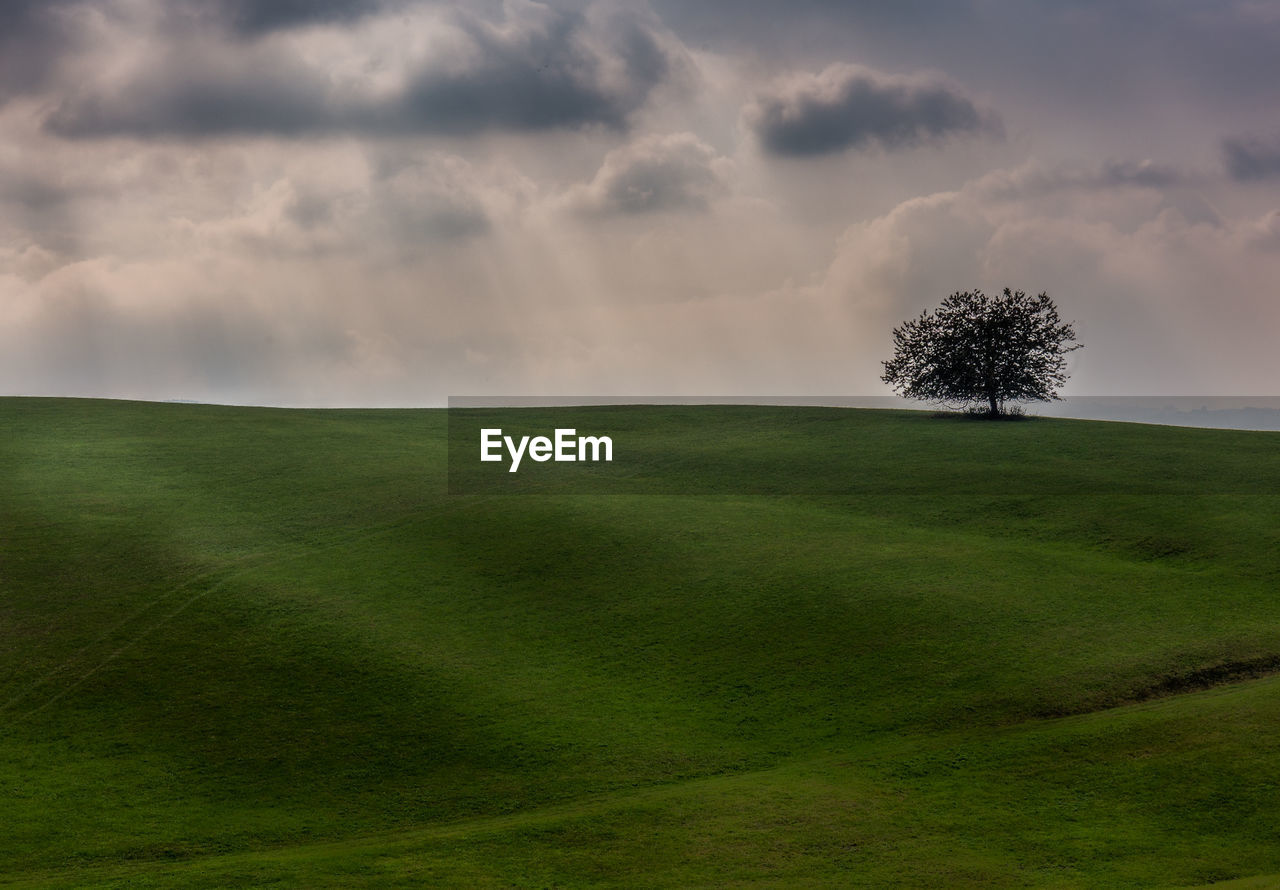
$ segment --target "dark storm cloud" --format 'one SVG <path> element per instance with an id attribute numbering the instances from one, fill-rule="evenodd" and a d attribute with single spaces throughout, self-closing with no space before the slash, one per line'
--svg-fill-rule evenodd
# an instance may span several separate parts
<path id="1" fill-rule="evenodd" d="M 1280 139 L 1266 141 L 1254 138 L 1235 138 L 1222 141 L 1222 149 L 1226 168 L 1230 176 L 1237 181 L 1252 181 L 1280 177 Z"/>
<path id="2" fill-rule="evenodd" d="M 322 65 L 282 51 L 282 47 L 176 46 L 116 90 L 86 92 L 66 98 L 46 120 L 49 130 L 64 137 L 85 138 L 117 135 L 199 137 L 260 134 L 294 136 L 331 133 L 467 135 L 489 130 L 536 131 L 597 125 L 620 130 L 672 69 L 668 53 L 649 29 L 635 20 L 616 19 L 602 26 L 580 14 L 529 3 L 508 7 L 508 20 L 495 24 L 458 11 L 452 29 L 467 51 L 465 64 L 448 66 L 431 57 L 410 66 L 400 90 L 377 92 L 352 82 L 339 88 Z"/>
<path id="3" fill-rule="evenodd" d="M 796 80 L 757 95 L 745 111 L 745 120 L 769 154 L 787 157 L 807 157 L 875 147 L 891 150 L 938 142 L 954 134 L 1000 133 L 999 121 L 949 85 L 938 82 L 884 75 L 856 66 L 840 65 L 827 68 L 821 74 Z"/>

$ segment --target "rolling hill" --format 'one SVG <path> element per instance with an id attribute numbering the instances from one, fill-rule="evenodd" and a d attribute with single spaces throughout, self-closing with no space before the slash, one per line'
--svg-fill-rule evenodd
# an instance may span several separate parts
<path id="1" fill-rule="evenodd" d="M 734 406 L 529 409 L 505 421 L 615 432 L 619 459 L 607 467 L 535 465 L 511 478 L 455 478 L 461 440 L 443 410 L 297 410 L 13 397 L 0 405 L 0 885 L 26 887 L 1124 886 L 1269 885 L 1280 856 L 1280 434 L 1048 419 L 994 425 L 896 411 Z"/>

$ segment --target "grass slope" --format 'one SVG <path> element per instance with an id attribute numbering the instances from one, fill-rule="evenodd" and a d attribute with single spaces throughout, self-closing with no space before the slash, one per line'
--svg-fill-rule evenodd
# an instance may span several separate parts
<path id="1" fill-rule="evenodd" d="M 1050 420 L 998 425 L 954 423 L 915 413 L 805 408 L 549 409 L 533 419 L 568 427 L 646 430 L 647 477 L 662 491 L 748 487 L 754 459 L 780 490 L 823 491 L 832 478 L 904 481 L 844 494 L 447 495 L 444 411 L 305 411 L 72 400 L 0 399 L 0 883 L 21 886 L 423 886 L 1177 886 L 1280 873 L 1280 566 L 1280 440 L 1273 434 Z M 1137 476 L 1169 493 L 1131 494 Z M 994 478 L 1023 479 L 1004 495 Z"/>

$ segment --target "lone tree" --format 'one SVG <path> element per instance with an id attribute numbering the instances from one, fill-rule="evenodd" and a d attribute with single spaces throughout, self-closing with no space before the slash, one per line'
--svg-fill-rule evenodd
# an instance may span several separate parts
<path id="1" fill-rule="evenodd" d="M 988 405 L 988 417 L 1001 417 L 1008 401 L 1047 401 L 1060 398 L 1055 390 L 1067 380 L 1065 354 L 1079 348 L 1072 325 L 1062 322 L 1055 305 L 1045 292 L 1034 297 L 1005 288 L 1001 297 L 989 297 L 979 290 L 953 293 L 932 314 L 927 311 L 892 330 L 895 347 L 893 358 L 884 362 L 883 380 L 905 397 L 957 406 Z"/>

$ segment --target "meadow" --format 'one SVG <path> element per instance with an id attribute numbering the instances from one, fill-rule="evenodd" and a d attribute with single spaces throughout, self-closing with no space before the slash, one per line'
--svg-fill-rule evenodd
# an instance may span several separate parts
<path id="1" fill-rule="evenodd" d="M 530 427 L 614 433 L 613 464 L 464 468 L 468 430 L 495 418 L 435 410 L 305 410 L 7 397 L 0 412 L 0 885 L 20 887 L 1109 887 L 1280 886 L 1280 802 L 1280 434 L 1041 418 L 997 425 L 900 411 L 731 406 L 530 409 L 504 417 Z"/>

